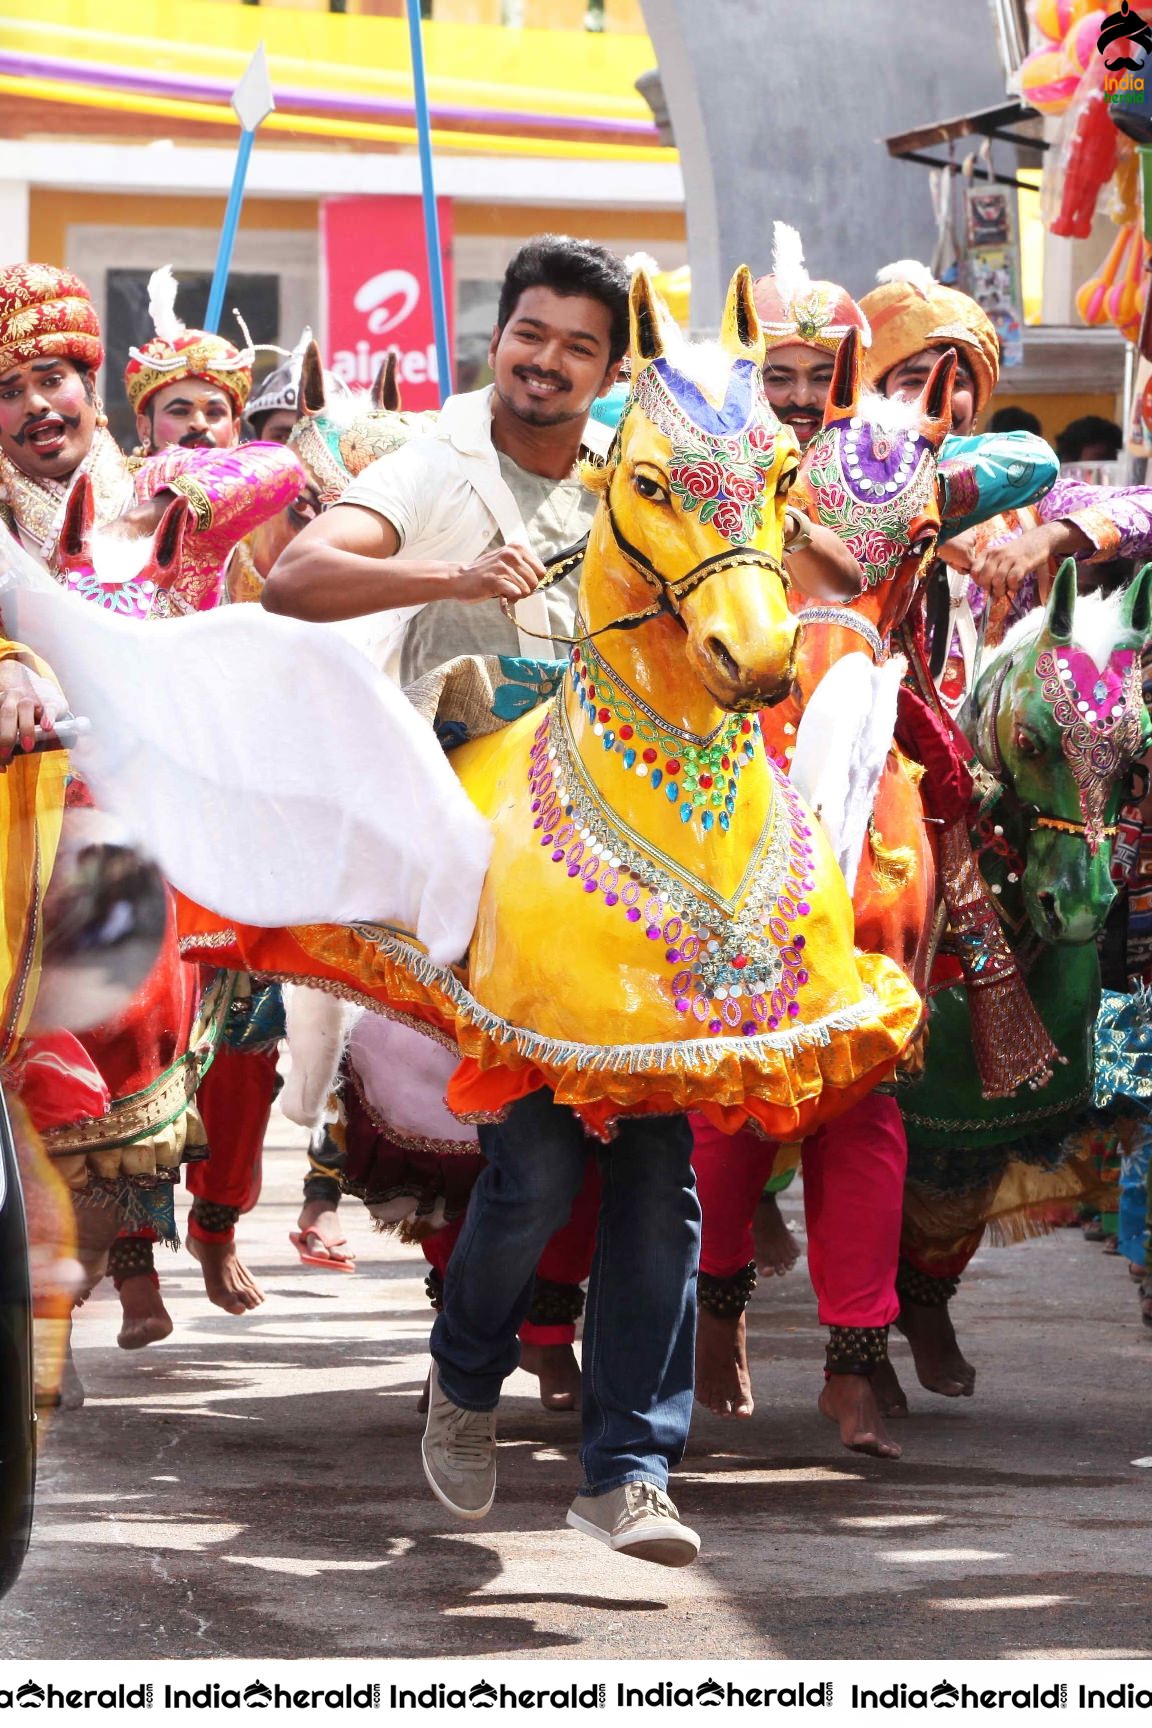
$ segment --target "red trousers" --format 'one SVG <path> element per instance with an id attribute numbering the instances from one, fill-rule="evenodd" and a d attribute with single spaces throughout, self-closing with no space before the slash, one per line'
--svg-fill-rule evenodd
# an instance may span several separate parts
<path id="1" fill-rule="evenodd" d="M 209 1159 L 189 1166 L 186 1183 L 193 1196 L 248 1213 L 259 1199 L 262 1177 L 262 1150 L 275 1092 L 277 1051 L 237 1050 L 222 1044 L 197 1094 L 197 1104 L 204 1122 L 210 1149 Z M 195 1222 L 189 1222 L 190 1233 L 198 1234 Z"/>
<path id="2" fill-rule="evenodd" d="M 809 1271 L 823 1325 L 874 1327 L 892 1323 L 899 1311 L 895 1282 L 899 1250 L 907 1144 L 899 1109 L 891 1097 L 871 1094 L 804 1141 L 802 1163 Z M 748 1131 L 730 1137 L 694 1116 L 694 1166 L 703 1216 L 700 1269 L 715 1277 L 730 1277 L 754 1257 L 752 1230 L 754 1212 L 774 1163 L 775 1146 Z"/>
<path id="3" fill-rule="evenodd" d="M 589 1276 L 595 1247 L 601 1188 L 599 1169 L 594 1158 L 590 1157 L 583 1186 L 574 1204 L 568 1223 L 554 1234 L 544 1250 L 537 1267 L 539 1277 L 550 1282 L 569 1285 L 581 1285 Z M 463 1216 L 421 1243 L 427 1261 L 443 1276 L 463 1223 Z M 522 1343 L 540 1345 L 573 1344 L 575 1337 L 575 1324 L 537 1325 L 528 1320 L 520 1327 L 519 1336 Z"/>

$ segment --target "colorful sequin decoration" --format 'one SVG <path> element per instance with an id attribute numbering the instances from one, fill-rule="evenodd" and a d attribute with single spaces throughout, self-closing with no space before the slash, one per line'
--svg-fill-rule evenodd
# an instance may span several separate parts
<path id="1" fill-rule="evenodd" d="M 1071 647 L 1041 652 L 1036 658 L 1035 673 L 1061 732 L 1062 750 L 1076 780 L 1088 848 L 1094 854 L 1108 833 L 1107 813 L 1125 767 L 1141 754 L 1145 720 L 1139 655 L 1133 650 L 1116 650 L 1102 672 L 1088 654 Z"/>
<path id="2" fill-rule="evenodd" d="M 774 466 L 780 425 L 765 397 L 760 370 L 750 361 L 734 362 L 724 402 L 719 404 L 708 401 L 696 383 L 664 357 L 645 365 L 636 378 L 628 408 L 635 406 L 670 440 L 669 484 L 685 512 L 696 513 L 734 546 L 747 544 L 762 526 L 767 476 Z"/>
<path id="3" fill-rule="evenodd" d="M 874 588 L 893 577 L 909 550 L 909 526 L 922 516 L 935 518 L 936 463 L 934 449 L 924 437 L 911 431 L 886 432 L 863 416 L 857 415 L 827 427 L 817 434 L 806 454 L 806 484 L 814 500 L 819 522 L 835 531 L 859 562 L 868 588 Z"/>
<path id="4" fill-rule="evenodd" d="M 649 941 L 662 944 L 670 997 L 677 1013 L 694 1018 L 712 1036 L 728 1033 L 752 1036 L 790 1026 L 800 1015 L 799 994 L 808 980 L 801 923 L 810 914 L 814 886 L 812 830 L 805 810 L 784 776 L 769 762 L 777 801 L 764 851 L 741 907 L 731 915 L 704 890 L 674 876 L 680 867 L 635 849 L 600 802 L 569 734 L 562 701 L 554 700 L 536 731 L 528 765 L 533 827 L 551 857 L 587 894 L 600 893 L 607 907 L 618 907 L 630 924 L 641 924 Z"/>
<path id="5" fill-rule="evenodd" d="M 754 758 L 758 720 L 734 715 L 726 719 L 710 738 L 698 739 L 673 731 L 633 693 L 631 701 L 614 687 L 610 668 L 591 650 L 572 649 L 570 668 L 574 692 L 604 750 L 618 754 L 625 769 L 637 775 L 679 808 L 681 822 L 688 823 L 697 815 L 703 831 L 728 830 L 735 810 L 741 767 Z"/>

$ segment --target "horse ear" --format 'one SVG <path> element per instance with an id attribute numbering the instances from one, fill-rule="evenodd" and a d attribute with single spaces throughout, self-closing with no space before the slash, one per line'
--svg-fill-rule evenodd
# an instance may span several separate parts
<path id="1" fill-rule="evenodd" d="M 1146 564 L 1138 573 L 1124 593 L 1121 605 L 1121 618 L 1126 629 L 1146 641 L 1152 631 L 1152 564 Z"/>
<path id="2" fill-rule="evenodd" d="M 937 446 L 951 429 L 952 407 L 952 395 L 958 364 L 956 349 L 948 348 L 941 354 L 926 382 L 918 403 L 923 424 L 923 433 L 931 443 Z"/>
<path id="3" fill-rule="evenodd" d="M 322 413 L 326 405 L 326 396 L 323 369 L 317 341 L 311 340 L 306 348 L 302 362 L 299 400 L 301 411 L 310 416 Z"/>
<path id="4" fill-rule="evenodd" d="M 56 547 L 56 564 L 61 571 L 90 566 L 89 542 L 95 519 L 94 496 L 91 478 L 86 472 L 76 479 L 67 500 Z"/>
<path id="5" fill-rule="evenodd" d="M 825 408 L 824 426 L 845 417 L 855 415 L 858 407 L 861 385 L 861 364 L 860 331 L 851 327 L 840 344 L 836 356 L 833 375 Z"/>
<path id="6" fill-rule="evenodd" d="M 670 332 L 676 328 L 669 312 L 661 297 L 656 291 L 646 270 L 640 266 L 633 276 L 629 295 L 631 352 L 637 368 L 665 354 Z"/>
<path id="7" fill-rule="evenodd" d="M 403 404 L 397 377 L 399 353 L 397 348 L 391 347 L 376 374 L 371 391 L 372 406 L 376 409 L 391 412 L 399 412 Z"/>
<path id="8" fill-rule="evenodd" d="M 765 342 L 759 318 L 754 304 L 751 272 L 746 265 L 741 265 L 732 277 L 720 329 L 720 343 L 726 350 L 738 357 L 754 359 L 759 367 L 763 365 L 765 354 Z"/>
<path id="9" fill-rule="evenodd" d="M 1075 605 L 1077 594 L 1077 566 L 1074 559 L 1068 557 L 1062 564 L 1055 578 L 1046 608 L 1044 625 L 1041 634 L 1058 642 L 1067 642 L 1071 640 Z"/>
<path id="10" fill-rule="evenodd" d="M 179 493 L 166 510 L 155 532 L 150 560 L 157 587 L 168 588 L 180 573 L 184 539 L 190 509 L 189 500 Z"/>

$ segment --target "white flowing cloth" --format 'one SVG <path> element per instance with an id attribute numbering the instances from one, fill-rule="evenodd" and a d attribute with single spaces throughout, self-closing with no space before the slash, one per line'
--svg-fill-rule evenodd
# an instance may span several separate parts
<path id="1" fill-rule="evenodd" d="M 877 788 L 894 736 L 899 688 L 908 665 L 901 656 L 875 667 L 865 654 L 853 651 L 834 663 L 819 682 L 801 717 L 789 778 L 821 822 L 851 894 L 854 887 Z"/>
<path id="2" fill-rule="evenodd" d="M 171 883 L 224 920 L 268 927 L 316 922 L 393 924 L 414 932 L 437 964 L 459 960 L 469 944 L 491 848 L 490 827 L 464 793 L 432 733 L 395 686 L 346 641 L 325 628 L 269 615 L 256 605 L 241 605 L 151 625 L 117 618 L 63 591 L 0 530 L 0 601 L 5 633 L 43 658 L 57 675 L 73 713 L 90 719 L 91 732 L 72 753 L 99 806 L 118 817 Z"/>

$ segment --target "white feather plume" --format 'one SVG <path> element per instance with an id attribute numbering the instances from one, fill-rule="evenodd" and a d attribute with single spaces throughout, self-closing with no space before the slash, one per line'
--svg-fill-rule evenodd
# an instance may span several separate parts
<path id="1" fill-rule="evenodd" d="M 906 282 L 926 299 L 932 288 L 939 284 L 929 268 L 916 259 L 902 259 L 889 264 L 877 272 L 877 282 L 883 285 Z"/>
<path id="2" fill-rule="evenodd" d="M 775 221 L 773 231 L 773 275 L 778 293 L 784 306 L 790 308 L 803 301 L 809 293 L 811 282 L 805 263 L 802 239 L 797 229 L 788 223 Z"/>
<path id="3" fill-rule="evenodd" d="M 631 278 L 638 270 L 644 269 L 651 279 L 662 273 L 660 263 L 649 253 L 642 250 L 626 255 L 623 260 L 624 266 Z"/>
<path id="4" fill-rule="evenodd" d="M 165 265 L 153 272 L 148 282 L 149 312 L 158 339 L 173 343 L 187 328 L 175 312 L 175 306 L 178 284 L 170 266 Z"/>

